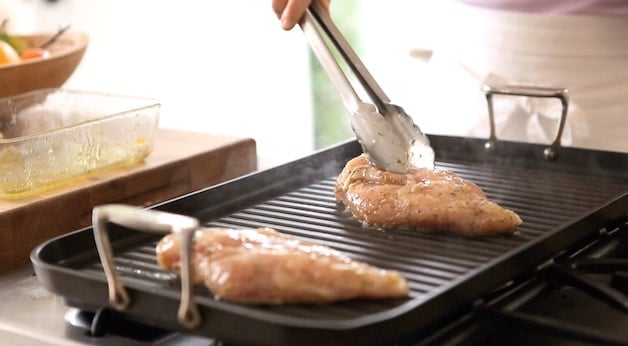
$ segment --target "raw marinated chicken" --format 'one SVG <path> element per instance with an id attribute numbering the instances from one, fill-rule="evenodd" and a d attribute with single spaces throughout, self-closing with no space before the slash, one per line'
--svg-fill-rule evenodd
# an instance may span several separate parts
<path id="1" fill-rule="evenodd" d="M 289 303 L 324 303 L 357 298 L 374 299 L 407 297 L 409 289 L 406 280 L 396 272 L 379 269 L 364 263 L 356 261 L 328 247 L 299 239 L 267 228 L 248 229 L 206 228 L 196 231 L 194 238 L 194 279 L 196 283 L 202 283 L 220 299 L 242 303 L 278 304 Z M 180 237 L 173 235 L 167 235 L 157 244 L 156 251 L 158 264 L 165 270 L 178 273 L 180 266 Z"/>
<path id="2" fill-rule="evenodd" d="M 344 204 L 355 217 L 367 226 L 389 228 L 433 229 L 446 230 L 468 235 L 488 235 L 509 232 L 523 222 L 516 213 L 488 200 L 483 191 L 476 185 L 461 178 L 451 171 L 420 168 L 411 168 L 407 174 L 399 174 L 380 170 L 371 164 L 367 156 L 363 154 L 349 161 L 337 179 L 335 190 L 336 199 Z"/>

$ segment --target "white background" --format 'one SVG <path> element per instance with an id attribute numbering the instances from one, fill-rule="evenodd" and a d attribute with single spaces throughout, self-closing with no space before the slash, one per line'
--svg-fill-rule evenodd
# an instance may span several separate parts
<path id="1" fill-rule="evenodd" d="M 274 165 L 309 154 L 314 150 L 313 141 L 314 136 L 307 45 L 299 28 L 284 32 L 271 9 L 271 0 L 207 1 L 179 0 L 63 0 L 52 2 L 41 0 L 2 0 L 5 13 L 10 15 L 10 30 L 16 33 L 54 31 L 66 24 L 71 24 L 71 29 L 85 31 L 90 35 L 90 44 L 80 65 L 64 87 L 72 89 L 154 97 L 162 103 L 160 126 L 164 127 L 255 138 L 262 166 Z M 433 33 L 426 29 L 433 18 L 427 10 L 433 1 L 391 0 L 360 2 L 359 24 L 365 62 L 393 100 L 411 110 L 413 84 L 420 76 L 420 63 L 408 53 L 414 48 L 428 46 Z"/>

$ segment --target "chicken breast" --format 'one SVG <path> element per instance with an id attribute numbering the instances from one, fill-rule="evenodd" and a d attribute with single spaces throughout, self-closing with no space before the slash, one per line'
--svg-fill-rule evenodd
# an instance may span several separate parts
<path id="1" fill-rule="evenodd" d="M 299 239 L 267 228 L 251 229 L 206 228 L 195 232 L 193 261 L 195 282 L 202 283 L 220 299 L 242 303 L 278 304 L 291 303 L 326 303 L 357 298 L 373 299 L 406 297 L 409 290 L 406 280 L 397 272 L 379 269 L 367 264 L 352 259 L 328 247 Z M 180 238 L 174 235 L 167 235 L 156 246 L 157 263 L 165 270 L 179 273 L 180 263 Z"/>
<path id="2" fill-rule="evenodd" d="M 509 232 L 523 222 L 516 213 L 488 200 L 483 191 L 476 185 L 461 178 L 451 171 L 413 168 L 406 174 L 399 174 L 381 170 L 372 165 L 367 156 L 363 154 L 349 161 L 337 178 L 335 189 L 336 199 L 345 205 L 354 216 L 368 227 L 427 229 L 447 230 L 467 235 L 487 235 Z"/>

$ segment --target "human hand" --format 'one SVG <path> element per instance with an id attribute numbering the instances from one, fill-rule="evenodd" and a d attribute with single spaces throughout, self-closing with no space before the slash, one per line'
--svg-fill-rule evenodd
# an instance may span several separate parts
<path id="1" fill-rule="evenodd" d="M 329 11 L 329 0 L 272 0 L 272 6 L 273 10 L 281 22 L 281 25 L 284 30 L 290 30 L 299 22 L 305 11 L 312 1 L 316 1 L 321 4 L 326 11 Z"/>

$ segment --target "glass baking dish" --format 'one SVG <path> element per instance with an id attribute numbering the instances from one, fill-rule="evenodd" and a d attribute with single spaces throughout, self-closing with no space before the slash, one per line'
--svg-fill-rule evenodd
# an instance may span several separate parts
<path id="1" fill-rule="evenodd" d="M 19 198 L 35 191 L 52 187 L 90 173 L 107 168 L 129 166 L 142 162 L 152 152 L 159 118 L 160 104 L 155 99 L 53 88 L 38 90 L 11 97 L 0 99 L 0 198 Z"/>

